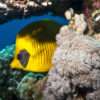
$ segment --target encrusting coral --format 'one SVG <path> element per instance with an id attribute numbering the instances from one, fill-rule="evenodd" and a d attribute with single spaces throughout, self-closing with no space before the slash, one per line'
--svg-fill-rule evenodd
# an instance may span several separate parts
<path id="1" fill-rule="evenodd" d="M 44 92 L 44 100 L 85 100 L 83 99 L 90 100 L 100 100 L 100 95 L 99 97 L 100 89 L 100 42 L 92 37 L 86 35 L 80 34 L 78 34 L 69 27 L 67 26 L 65 26 L 61 28 L 59 33 L 56 37 L 58 47 L 57 47 L 53 57 L 52 60 L 54 67 L 51 68 L 48 74 L 48 77 L 45 91 Z M 79 24 L 78 28 L 82 27 Z M 80 24 L 82 24 L 81 22 Z"/>

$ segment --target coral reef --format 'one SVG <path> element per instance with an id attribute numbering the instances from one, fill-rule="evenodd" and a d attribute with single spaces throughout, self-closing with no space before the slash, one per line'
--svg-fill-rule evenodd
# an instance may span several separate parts
<path id="1" fill-rule="evenodd" d="M 81 34 L 77 34 L 77 31 L 74 31 L 72 27 L 69 27 L 70 23 L 68 26 L 63 26 L 60 30 L 59 34 L 56 37 L 58 47 L 57 47 L 53 57 L 52 60 L 54 67 L 51 68 L 48 74 L 48 80 L 47 78 L 46 88 L 44 92 L 44 100 L 85 100 L 83 99 L 90 100 L 99 100 L 100 98 L 99 94 L 100 92 L 100 42 L 92 37 L 89 37 L 91 36 Z M 81 25 L 77 26 L 77 25 L 78 24 L 73 24 L 75 25 L 80 29 L 81 29 Z M 80 17 L 76 17 L 79 18 L 76 20 L 80 20 Z M 84 24 L 84 21 L 83 22 Z"/>
<path id="2" fill-rule="evenodd" d="M 6 46 L 6 48 L 0 51 L 0 68 L 1 66 L 5 66 L 9 65 L 14 56 L 15 50 L 14 52 L 15 45 L 11 45 L 10 47 L 8 46 Z"/>
<path id="3" fill-rule="evenodd" d="M 17 89 L 20 95 L 20 98 L 26 100 L 43 100 L 43 92 L 42 94 L 43 89 L 44 88 L 42 88 L 44 83 L 46 79 L 46 77 L 43 78 L 43 76 L 41 77 L 41 74 L 36 74 L 39 75 L 37 76 L 44 79 L 38 80 L 37 81 L 37 77 L 33 77 L 35 76 L 34 73 L 29 73 L 25 75 L 22 79 L 20 83 L 18 84 Z"/>
<path id="4" fill-rule="evenodd" d="M 84 10 L 83 8 L 83 13 L 85 14 L 86 18 L 90 18 L 92 13 L 96 10 L 99 9 L 100 9 L 100 0 L 84 0 L 83 6 Z"/>
<path id="5" fill-rule="evenodd" d="M 83 14 L 85 15 L 87 23 L 88 23 L 88 30 L 89 28 L 88 34 L 94 37 L 100 41 L 99 34 L 100 36 L 100 0 L 84 0 L 84 6 L 83 4 L 84 9 L 83 10 Z"/>
<path id="6" fill-rule="evenodd" d="M 98 0 L 84 0 L 84 5 L 83 14 L 77 14 L 76 11 L 80 12 L 82 7 L 81 5 L 83 0 L 0 0 L 0 24 L 6 23 L 7 22 L 16 18 L 23 18 L 23 16 L 26 18 L 37 15 L 40 15 L 46 13 L 50 11 L 55 15 L 63 16 L 64 18 L 64 13 L 65 11 L 65 16 L 68 21 L 69 19 L 69 25 L 63 26 L 60 30 L 59 34 L 56 37 L 57 42 L 58 46 L 52 59 L 52 60 L 54 67 L 51 68 L 48 74 L 48 76 L 44 77 L 45 75 L 41 74 L 31 73 L 20 70 L 12 69 L 10 69 L 9 65 L 14 56 L 14 51 L 15 45 L 9 46 L 8 46 L 0 52 L 0 91 L 2 91 L 0 94 L 0 99 L 3 100 L 58 100 L 100 100 L 100 42 L 98 41 L 100 36 L 100 1 Z M 88 34 L 96 38 L 97 40 L 89 36 L 83 34 Z M 65 10 L 68 9 L 67 11 Z"/>
<path id="7" fill-rule="evenodd" d="M 12 69 L 10 67 L 10 63 L 12 60 L 14 56 L 14 53 L 15 45 L 10 45 L 12 46 L 7 46 L 6 48 L 1 51 L 0 52 L 0 91 L 3 91 L 1 92 L 0 93 L 0 99 L 3 100 L 23 100 L 21 99 L 28 100 L 43 100 L 43 94 L 42 92 L 46 78 L 44 76 L 48 73 L 35 73 L 27 72 L 22 70 Z"/>
<path id="8" fill-rule="evenodd" d="M 63 16 L 64 18 L 64 13 L 66 10 L 67 9 L 71 7 L 75 9 L 77 11 L 81 10 L 82 9 L 82 5 L 81 7 L 83 0 L 0 0 L 0 24 L 7 23 L 7 22 L 12 20 L 15 19 L 20 19 L 24 17 L 25 18 L 27 18 L 33 16 L 46 14 L 46 13 L 51 12 L 54 14 L 52 15 L 56 15 Z"/>
<path id="9" fill-rule="evenodd" d="M 29 74 L 24 76 L 24 77 L 19 84 L 18 83 L 17 89 L 19 92 L 21 98 L 25 100 L 32 100 L 31 93 L 33 93 L 34 89 L 35 80 L 32 73 Z"/>
<path id="10" fill-rule="evenodd" d="M 100 10 L 98 9 L 99 10 L 94 10 L 94 12 L 92 12 L 91 16 L 88 20 L 87 18 L 88 27 L 89 31 L 88 29 L 88 34 L 94 37 L 98 40 L 100 41 Z"/>
<path id="11" fill-rule="evenodd" d="M 9 65 L 10 65 L 10 63 L 12 60 L 14 56 L 14 53 L 15 45 L 11 45 L 11 46 L 4 47 L 6 48 L 0 51 L 0 91 L 3 91 L 1 92 L 0 93 L 0 98 L 3 100 L 15 100 L 13 99 L 17 100 L 19 97 L 17 95 L 17 89 L 16 89 L 18 84 L 23 76 L 27 73 L 28 72 L 26 72 L 19 70 L 11 69 Z"/>
<path id="12" fill-rule="evenodd" d="M 100 33 L 100 8 L 99 10 L 95 10 L 92 14 L 93 27 L 94 33 L 97 34 L 95 33 Z"/>

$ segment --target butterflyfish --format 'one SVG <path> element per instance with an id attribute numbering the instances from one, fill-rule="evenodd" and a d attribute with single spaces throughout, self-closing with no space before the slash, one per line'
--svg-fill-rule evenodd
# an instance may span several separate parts
<path id="1" fill-rule="evenodd" d="M 16 68 L 28 71 L 35 72 L 45 72 L 49 70 L 53 65 L 52 64 L 52 57 L 56 48 L 57 44 L 56 43 L 56 34 L 58 33 L 61 26 L 62 25 L 57 22 L 52 20 L 42 20 L 34 22 L 33 22 L 22 29 L 17 35 L 16 40 L 15 53 L 14 58 L 10 65 L 12 69 L 13 68 Z"/>

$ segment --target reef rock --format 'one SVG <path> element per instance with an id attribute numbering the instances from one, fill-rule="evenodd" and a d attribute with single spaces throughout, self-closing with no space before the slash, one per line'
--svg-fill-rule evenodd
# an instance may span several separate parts
<path id="1" fill-rule="evenodd" d="M 85 100 L 83 99 L 90 100 L 100 100 L 100 60 L 100 42 L 89 36 L 79 35 L 74 32 L 69 28 L 64 29 L 64 31 L 63 28 L 59 31 L 61 32 L 56 36 L 58 47 L 57 47 L 53 57 L 52 60 L 54 67 L 51 68 L 48 74 L 48 77 L 45 92 L 44 90 L 44 94 L 45 100 Z"/>

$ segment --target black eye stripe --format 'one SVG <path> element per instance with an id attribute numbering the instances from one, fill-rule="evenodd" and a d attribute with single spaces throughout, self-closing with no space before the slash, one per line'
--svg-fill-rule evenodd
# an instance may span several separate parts
<path id="1" fill-rule="evenodd" d="M 18 53 L 17 58 L 20 62 L 23 67 L 26 67 L 28 63 L 30 55 L 26 50 L 21 50 L 19 54 Z"/>

